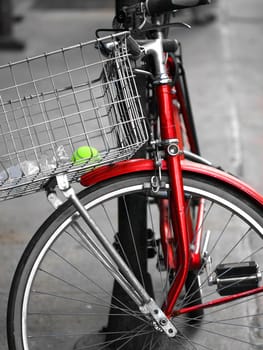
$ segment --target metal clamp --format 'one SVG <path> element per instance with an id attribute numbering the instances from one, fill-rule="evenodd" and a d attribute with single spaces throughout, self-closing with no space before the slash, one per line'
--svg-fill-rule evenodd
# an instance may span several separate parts
<path id="1" fill-rule="evenodd" d="M 140 307 L 141 312 L 146 313 L 144 314 L 150 313 L 156 323 L 155 326 L 157 330 L 165 332 L 167 336 L 171 338 L 176 336 L 177 332 L 178 332 L 174 325 L 172 323 L 152 298 L 147 303 Z"/>

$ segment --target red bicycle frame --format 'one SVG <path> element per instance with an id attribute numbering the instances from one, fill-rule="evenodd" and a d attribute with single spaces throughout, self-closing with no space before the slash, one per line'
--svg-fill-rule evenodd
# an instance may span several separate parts
<path id="1" fill-rule="evenodd" d="M 155 86 L 155 92 L 158 104 L 161 138 L 160 142 L 166 153 L 165 162 L 163 160 L 161 170 L 167 170 L 169 175 L 170 183 L 169 200 L 161 199 L 159 205 L 162 217 L 161 229 L 162 243 L 164 248 L 165 258 L 168 268 L 173 268 L 176 272 L 175 276 L 168 293 L 167 298 L 163 307 L 163 311 L 167 317 L 203 308 L 214 306 L 224 302 L 247 296 L 248 293 L 256 293 L 251 291 L 217 299 L 210 303 L 190 306 L 175 312 L 174 307 L 188 276 L 189 270 L 193 270 L 201 267 L 201 254 L 200 249 L 202 236 L 201 225 L 203 217 L 203 210 L 204 202 L 200 200 L 197 207 L 198 208 L 197 217 L 194 228 L 191 216 L 187 207 L 188 204 L 184 194 L 183 180 L 182 171 L 188 171 L 217 177 L 227 183 L 229 183 L 237 188 L 244 187 L 249 194 L 263 204 L 263 200 L 258 194 L 235 178 L 220 171 L 200 164 L 190 163 L 183 159 L 182 152 L 183 142 L 183 138 L 180 126 L 180 113 L 177 99 L 179 99 L 180 106 L 182 106 L 183 119 L 187 121 L 187 110 L 184 106 L 183 93 L 181 88 L 178 84 L 176 91 L 171 85 L 166 73 L 166 69 L 162 63 L 159 76 L 160 76 L 159 82 Z M 157 166 L 153 160 L 140 159 L 138 160 L 124 161 L 111 166 L 102 167 L 82 176 L 81 183 L 85 187 L 106 179 L 120 175 L 142 171 L 155 170 Z M 152 44 L 148 49 L 152 52 L 154 48 Z M 175 242 L 176 244 L 176 257 L 174 253 Z M 162 58 L 157 57 L 157 63 L 158 59 L 163 62 Z M 170 227 L 169 216 L 172 224 Z M 158 50 L 154 54 L 158 55 Z M 189 250 L 192 245 L 193 249 Z"/>
<path id="2" fill-rule="evenodd" d="M 145 159 L 131 159 L 133 160 L 119 162 L 111 166 L 104 166 L 82 176 L 81 180 L 81 184 L 86 187 L 91 186 L 111 178 L 131 173 L 150 172 L 155 169 L 155 164 L 153 160 Z M 186 160 L 181 160 L 181 169 L 183 172 L 197 174 L 204 176 L 211 176 L 216 179 L 237 189 L 242 188 L 244 192 L 248 194 L 255 202 L 262 206 L 263 204 L 263 197 L 252 188 L 239 179 L 218 169 Z M 234 295 L 219 298 L 210 303 L 190 306 L 176 311 L 173 310 L 173 305 L 166 303 L 164 311 L 167 316 L 174 316 L 196 310 L 216 306 L 216 305 L 251 295 L 257 292 L 262 292 L 262 287 L 246 292 L 238 293 Z M 194 251 L 200 249 L 201 232 L 198 238 L 197 236 L 196 238 Z M 167 171 L 168 167 L 166 161 L 162 161 L 162 170 Z M 170 303 L 174 303 L 174 298 L 169 298 Z M 169 315 L 168 310 L 172 310 Z M 174 288 L 176 288 L 174 284 Z"/>
<path id="3" fill-rule="evenodd" d="M 179 58 L 169 55 L 166 64 L 167 70 L 172 81 L 176 78 L 171 89 L 171 98 L 173 105 L 173 123 L 178 141 L 179 149 L 183 150 L 186 147 L 185 142 L 187 141 L 190 151 L 198 155 L 200 155 L 199 145 L 196 136 L 195 128 L 188 92 L 185 74 L 183 68 L 182 63 L 181 52 Z M 159 208 L 161 215 L 160 231 L 164 241 L 162 246 L 164 253 L 164 260 L 168 269 L 173 269 L 176 265 L 179 266 L 175 261 L 174 253 L 175 239 L 174 235 L 170 232 L 170 225 L 169 216 L 167 212 L 168 206 L 165 199 L 161 199 L 159 203 Z M 187 224 L 187 228 L 189 237 L 189 241 L 194 250 L 190 252 L 190 269 L 194 270 L 200 267 L 201 261 L 200 251 L 201 229 L 197 227 L 194 230 L 191 214 L 189 211 L 188 203 L 185 203 L 187 209 L 185 213 Z M 201 200 L 196 206 L 197 210 L 196 226 L 199 226 L 203 218 L 204 201 Z M 180 155 L 182 160 L 184 156 Z"/>
<path id="4" fill-rule="evenodd" d="M 185 150 L 186 145 L 192 153 L 200 155 L 200 150 L 196 133 L 195 125 L 191 107 L 191 104 L 188 92 L 186 77 L 182 63 L 182 58 L 181 47 L 178 55 L 170 53 L 167 58 L 167 70 L 172 81 L 175 80 L 172 90 L 174 105 L 180 109 L 180 117 L 177 112 L 174 115 L 175 118 L 179 117 L 176 124 L 178 138 L 181 145 Z M 185 133 L 185 137 L 183 136 Z"/>
<path id="5" fill-rule="evenodd" d="M 169 203 L 170 205 L 170 211 L 173 233 L 180 233 L 176 235 L 178 249 L 177 252 L 177 261 L 180 268 L 177 272 L 174 280 L 168 294 L 166 302 L 166 314 L 170 315 L 182 289 L 185 283 L 188 273 L 190 261 L 190 253 L 189 249 L 190 245 L 186 219 L 185 202 L 182 177 L 182 172 L 180 160 L 180 150 L 178 143 L 174 143 L 174 140 L 178 139 L 177 130 L 175 126 L 175 114 L 177 112 L 176 119 L 179 119 L 179 111 L 173 106 L 171 86 L 168 84 L 162 84 L 156 87 L 156 92 L 159 110 L 161 139 L 165 141 L 168 145 L 166 149 L 168 170 L 170 175 L 171 183 L 170 182 L 171 192 Z"/>
<path id="6" fill-rule="evenodd" d="M 186 204 L 183 187 L 181 163 L 183 142 L 180 127 L 180 117 L 178 107 L 173 100 L 173 92 L 169 80 L 165 83 L 161 83 L 155 86 L 159 112 L 161 140 L 165 146 L 167 164 L 170 177 L 170 197 L 169 202 L 161 200 L 160 207 L 163 217 L 163 228 L 161 234 L 163 238 L 163 244 L 165 255 L 169 258 L 168 267 L 175 269 L 177 265 L 181 267 L 176 272 L 176 276 L 171 286 L 165 305 L 165 312 L 168 317 L 172 314 L 175 304 L 184 285 L 187 278 L 190 264 L 190 241 L 193 237 L 192 230 L 189 233 L 189 218 L 185 211 Z M 169 210 L 171 218 L 172 231 L 170 227 L 170 221 L 165 213 L 168 213 L 167 203 L 169 203 Z M 176 260 L 174 254 L 175 238 L 176 240 L 177 249 Z M 82 180 L 82 184 L 85 185 L 85 180 Z"/>

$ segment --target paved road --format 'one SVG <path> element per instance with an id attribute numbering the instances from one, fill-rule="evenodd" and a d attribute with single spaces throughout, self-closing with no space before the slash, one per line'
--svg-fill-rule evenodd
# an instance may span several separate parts
<path id="1" fill-rule="evenodd" d="M 184 60 L 189 77 L 189 85 L 200 138 L 203 155 L 244 178 L 263 193 L 263 148 L 263 88 L 262 69 L 263 41 L 261 37 L 263 30 L 263 0 L 221 0 L 218 21 L 208 26 L 195 27 L 191 30 L 177 31 L 176 35 L 182 40 L 185 54 Z M 0 52 L 0 64 L 17 59 L 89 39 L 93 36 L 94 28 L 102 26 L 111 26 L 112 10 L 70 11 L 63 10 L 52 11 L 28 8 L 29 0 L 24 0 L 18 11 L 27 11 L 23 22 L 16 26 L 15 36 L 26 40 L 28 46 L 24 52 Z M 32 196 L 0 204 L 0 264 L 1 268 L 0 281 L 0 350 L 7 350 L 5 334 L 5 313 L 9 287 L 15 267 L 23 249 L 35 230 L 51 211 L 42 194 Z"/>

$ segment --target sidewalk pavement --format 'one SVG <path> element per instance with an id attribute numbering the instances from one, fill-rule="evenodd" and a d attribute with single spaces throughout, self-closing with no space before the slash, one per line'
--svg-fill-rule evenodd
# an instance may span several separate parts
<path id="1" fill-rule="evenodd" d="M 263 193 L 263 87 L 262 59 L 263 55 L 263 0 L 219 0 L 218 21 L 203 27 L 194 27 L 190 30 L 172 30 L 170 34 L 179 38 L 183 43 L 185 67 L 188 75 L 189 85 L 203 156 L 241 176 Z M 22 52 L 0 51 L 0 64 L 20 59 L 94 38 L 94 29 L 98 27 L 110 27 L 114 9 L 70 10 L 43 10 L 31 6 L 31 0 L 16 1 L 16 11 L 24 15 L 24 20 L 15 27 L 16 38 L 26 39 L 26 49 Z M 37 228 L 52 211 L 42 193 L 0 204 L 0 350 L 7 350 L 5 327 L 6 306 L 11 279 L 22 251 Z"/>

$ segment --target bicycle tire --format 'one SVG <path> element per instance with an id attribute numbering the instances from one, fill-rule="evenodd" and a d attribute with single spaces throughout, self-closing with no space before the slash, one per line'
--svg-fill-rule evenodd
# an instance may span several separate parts
<path id="1" fill-rule="evenodd" d="M 83 243 L 70 225 L 71 216 L 76 214 L 71 202 L 66 202 L 50 216 L 33 237 L 26 249 L 17 268 L 12 284 L 8 306 L 8 317 L 7 324 L 9 350 L 74 349 L 169 349 L 179 346 L 183 349 L 234 349 L 236 345 L 240 349 L 251 349 L 261 337 L 261 326 L 263 319 L 261 308 L 262 298 L 260 294 L 205 310 L 200 320 L 199 314 L 195 318 L 186 314 L 172 318 L 179 332 L 175 338 L 169 339 L 146 321 L 142 317 L 129 301 L 127 309 L 124 302 L 130 298 L 120 296 L 119 300 L 111 300 L 113 279 L 98 261 L 92 262 L 96 257 L 89 253 Z M 262 241 L 263 233 L 263 217 L 262 208 L 245 193 L 230 186 L 217 179 L 194 174 L 184 173 L 185 192 L 188 199 L 205 198 L 207 207 L 203 225 L 204 235 L 209 229 L 211 233 L 207 249 L 212 258 L 211 268 L 214 274 L 215 268 L 224 263 L 241 263 L 245 261 L 254 261 L 262 267 L 263 263 Z M 109 224 L 109 215 L 116 219 L 115 206 L 116 197 L 134 193 L 149 197 L 152 172 L 125 175 L 111 179 L 86 189 L 79 194 L 79 198 L 86 206 L 94 219 L 98 220 L 101 227 L 113 240 L 118 228 Z M 157 302 L 163 303 L 163 295 L 169 287 L 168 275 L 170 271 L 163 271 L 160 250 L 155 259 L 149 259 L 148 270 L 151 276 Z M 203 263 L 201 271 L 193 271 L 199 282 L 192 276 L 188 282 L 188 290 L 193 290 L 193 284 L 198 285 L 203 293 L 198 290 L 197 296 L 202 295 L 202 303 L 219 297 L 220 288 L 218 284 L 209 286 L 207 282 L 209 276 Z M 148 201 L 148 224 L 152 223 L 156 236 L 158 229 L 158 214 L 154 203 L 159 194 L 154 194 Z M 109 330 L 108 319 L 110 310 L 115 310 L 114 316 L 120 327 L 119 339 Z M 177 303 L 178 310 L 185 304 L 194 303 L 194 297 L 184 290 Z M 163 174 L 162 183 L 168 184 L 167 174 Z M 167 186 L 161 189 L 162 197 L 167 191 Z M 161 277 L 161 281 L 157 282 L 156 277 Z M 129 322 L 125 323 L 126 315 Z"/>

